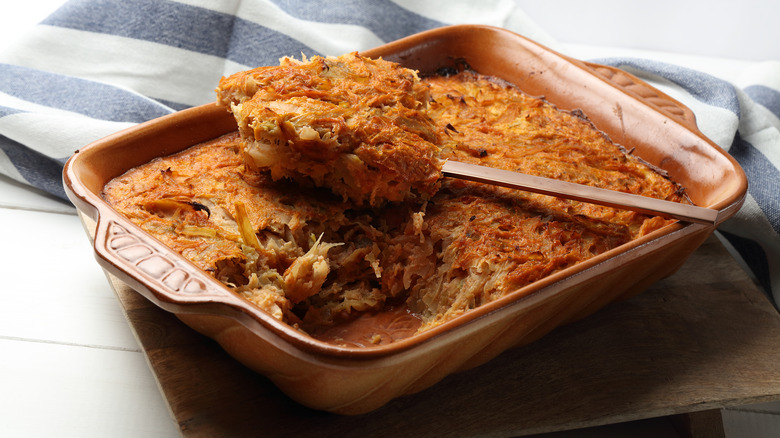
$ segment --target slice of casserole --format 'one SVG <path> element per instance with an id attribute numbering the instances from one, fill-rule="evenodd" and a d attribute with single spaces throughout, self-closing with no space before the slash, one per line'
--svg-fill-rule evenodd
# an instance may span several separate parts
<path id="1" fill-rule="evenodd" d="M 261 170 L 268 169 L 275 180 L 287 178 L 328 188 L 337 194 L 358 204 L 378 205 L 384 202 L 418 198 L 427 199 L 435 193 L 440 175 L 440 167 L 437 132 L 434 124 L 425 113 L 428 97 L 427 89 L 414 71 L 380 59 L 369 59 L 354 53 L 336 57 L 316 57 L 299 61 L 285 57 L 279 66 L 259 68 L 235 74 L 221 80 L 217 89 L 218 101 L 234 114 L 244 141 L 245 158 L 249 167 Z"/>

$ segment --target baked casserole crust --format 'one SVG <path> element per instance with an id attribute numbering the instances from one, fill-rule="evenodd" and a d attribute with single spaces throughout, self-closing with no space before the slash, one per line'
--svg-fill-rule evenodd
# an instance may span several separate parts
<path id="1" fill-rule="evenodd" d="M 466 70 L 421 78 L 390 62 L 362 59 L 353 54 L 337 59 L 317 58 L 308 62 L 285 60 L 279 69 L 261 68 L 226 78 L 220 85 L 220 101 L 235 113 L 239 131 L 133 169 L 106 185 L 103 197 L 122 214 L 242 296 L 279 319 L 314 336 L 338 342 L 327 335 L 329 329 L 360 314 L 393 307 L 404 309 L 419 317 L 421 332 L 549 275 L 670 224 L 675 221 L 607 207 L 470 182 L 439 178 L 437 163 L 449 159 L 554 178 L 678 202 L 688 202 L 681 187 L 609 139 L 581 113 L 559 110 L 543 99 L 526 95 L 510 83 Z M 406 175 L 401 165 L 388 172 L 354 151 L 371 146 L 383 152 L 404 151 L 403 160 L 420 165 Z M 322 76 L 324 72 L 343 78 L 356 72 L 372 78 L 365 83 L 386 83 L 388 77 L 399 78 L 397 89 L 341 89 L 346 82 Z M 350 137 L 362 120 L 381 120 L 393 134 L 374 144 Z M 350 155 L 358 156 L 365 174 L 340 159 Z M 276 143 L 293 139 L 293 148 Z M 356 187 L 355 175 L 367 181 Z M 343 64 L 358 68 L 336 71 Z M 311 118 L 313 112 L 333 117 Z M 374 173 L 386 178 L 377 185 Z M 360 106 L 367 101 L 384 103 Z M 379 336 L 371 342 L 387 342 Z M 301 97 L 302 85 L 309 94 Z"/>

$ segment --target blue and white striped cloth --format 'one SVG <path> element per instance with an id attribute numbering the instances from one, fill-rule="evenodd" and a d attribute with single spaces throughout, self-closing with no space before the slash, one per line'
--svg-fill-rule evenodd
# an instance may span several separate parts
<path id="1" fill-rule="evenodd" d="M 214 101 L 214 89 L 221 76 L 256 66 L 277 64 L 279 57 L 290 55 L 335 55 L 366 49 L 424 30 L 450 24 L 471 23 L 501 26 L 557 49 L 556 42 L 519 10 L 513 0 L 487 0 L 479 2 L 452 0 L 303 1 L 285 0 L 71 0 L 0 55 L 0 173 L 65 200 L 61 179 L 62 165 L 75 150 L 113 132 L 181 109 Z M 720 228 L 767 291 L 780 301 L 780 62 L 754 64 L 746 68 L 738 82 L 728 82 L 697 71 L 645 59 L 598 59 L 593 61 L 620 67 L 638 76 L 692 108 L 703 133 L 735 157 L 745 169 L 750 183 L 749 196 L 743 210 Z"/>

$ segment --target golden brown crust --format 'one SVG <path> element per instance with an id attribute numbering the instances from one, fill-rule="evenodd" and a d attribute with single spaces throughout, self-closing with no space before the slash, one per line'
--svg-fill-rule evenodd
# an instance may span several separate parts
<path id="1" fill-rule="evenodd" d="M 346 201 L 325 191 L 273 179 L 267 173 L 246 170 L 239 133 L 235 133 L 130 171 L 106 186 L 104 196 L 114 207 L 162 241 L 271 314 L 312 334 L 353 315 L 404 302 L 424 319 L 423 331 L 540 279 L 671 223 L 663 218 L 459 180 L 443 180 L 439 191 L 428 200 L 373 207 Z M 454 76 L 423 79 L 431 94 L 427 113 L 434 121 L 443 157 L 546 176 L 677 201 L 685 200 L 680 188 L 617 146 L 580 114 L 561 111 L 502 82 L 467 72 Z"/>
<path id="2" fill-rule="evenodd" d="M 388 201 L 401 201 L 415 197 L 429 198 L 435 192 L 440 174 L 436 128 L 424 111 L 427 100 L 427 92 L 414 71 L 380 59 L 369 59 L 353 53 L 336 58 L 315 57 L 310 60 L 298 61 L 287 58 L 277 67 L 264 67 L 223 78 L 217 90 L 218 102 L 228 107 L 235 117 L 245 141 L 246 157 L 253 168 L 269 169 L 275 179 L 288 178 L 313 181 L 315 185 L 329 188 L 341 196 L 354 202 L 375 205 Z"/>

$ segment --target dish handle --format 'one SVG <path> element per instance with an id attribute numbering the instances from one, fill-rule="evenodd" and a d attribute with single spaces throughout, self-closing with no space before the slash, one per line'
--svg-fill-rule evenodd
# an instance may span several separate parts
<path id="1" fill-rule="evenodd" d="M 645 102 L 649 104 L 659 111 L 676 120 L 690 130 L 698 133 L 700 132 L 697 124 L 695 114 L 689 108 L 678 101 L 646 83 L 637 77 L 627 72 L 615 67 L 588 62 L 583 61 L 586 67 L 593 71 L 598 76 L 614 84 L 623 90 L 642 99 Z"/>
<path id="2" fill-rule="evenodd" d="M 223 303 L 235 308 L 244 308 L 245 305 L 241 299 L 220 285 L 205 281 L 198 268 L 182 258 L 175 255 L 161 243 L 145 236 L 133 229 L 133 224 L 121 223 L 107 215 L 98 219 L 95 229 L 93 242 L 98 261 L 112 272 L 121 275 L 121 279 L 144 296 L 167 310 L 177 312 L 186 311 L 182 305 Z M 133 271 L 134 275 L 126 274 Z"/>

